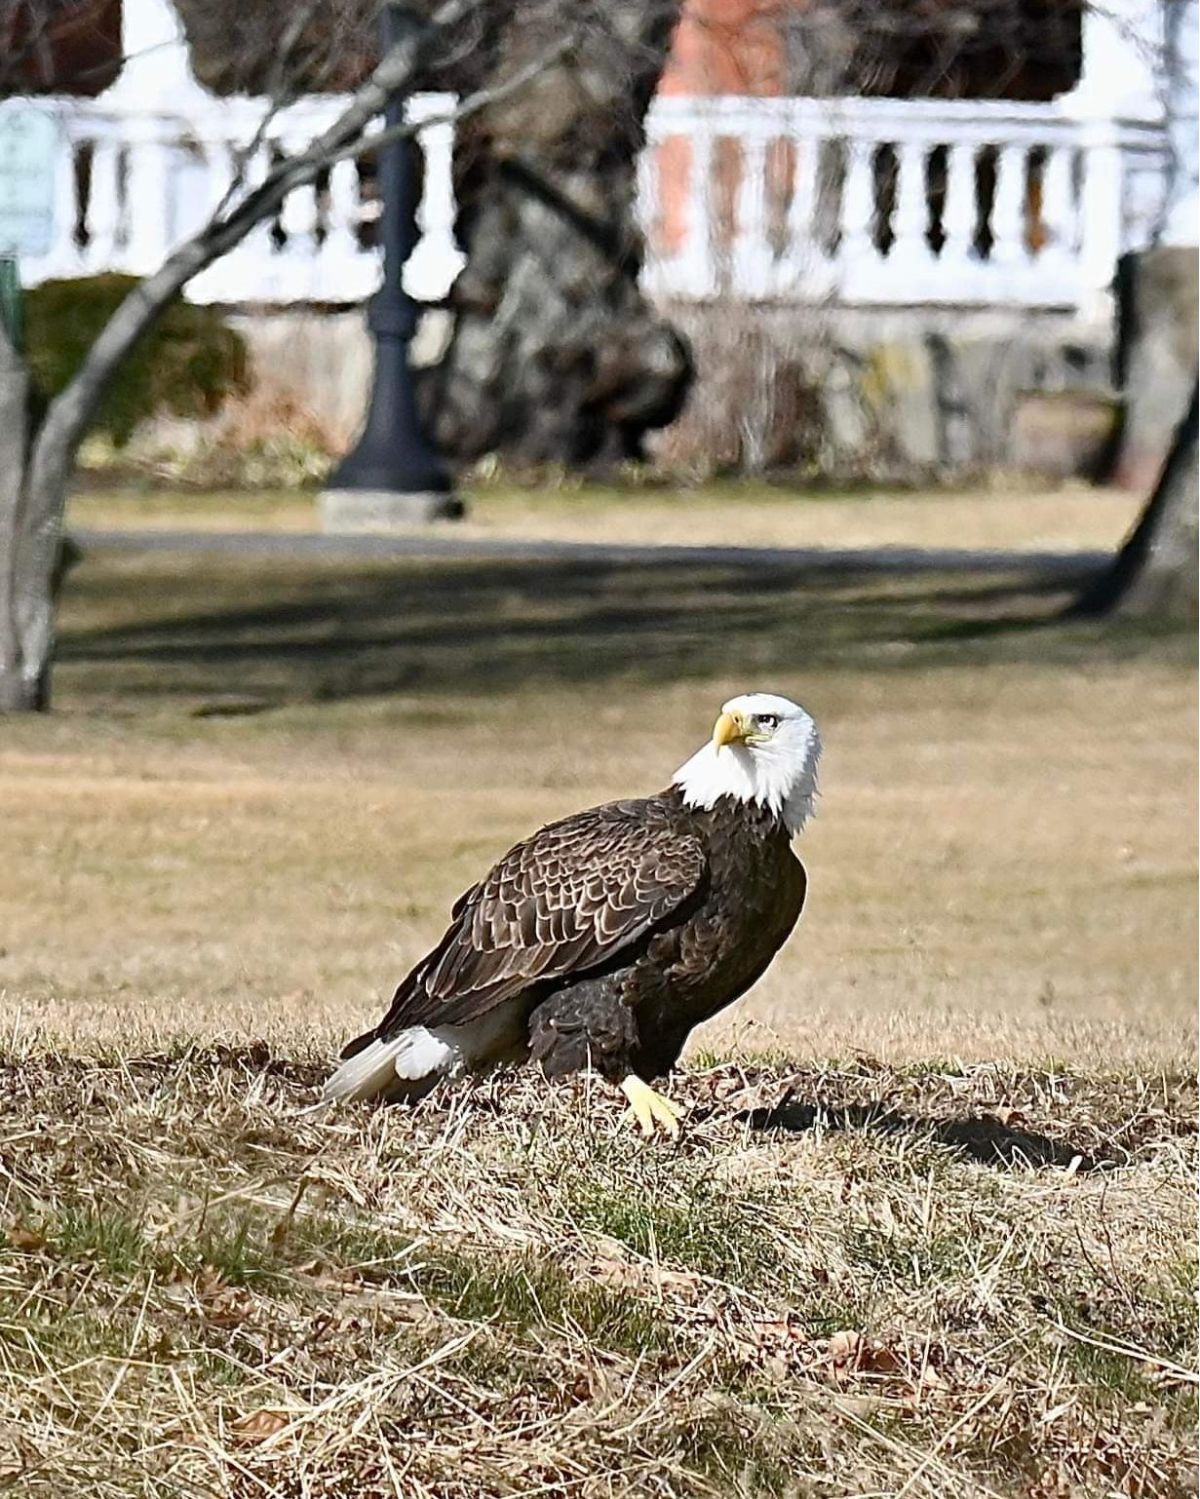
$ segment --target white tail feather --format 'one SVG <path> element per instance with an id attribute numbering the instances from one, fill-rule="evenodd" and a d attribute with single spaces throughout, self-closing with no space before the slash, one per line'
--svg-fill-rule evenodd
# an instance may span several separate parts
<path id="1" fill-rule="evenodd" d="M 404 1047 L 407 1037 L 402 1033 L 388 1042 L 376 1040 L 341 1064 L 326 1082 L 323 1091 L 323 1102 L 364 1099 L 385 1091 L 395 1076 L 395 1059 L 398 1051 Z"/>
<path id="2" fill-rule="evenodd" d="M 368 1099 L 389 1091 L 398 1080 L 418 1082 L 444 1070 L 459 1057 L 456 1048 L 443 1042 L 422 1026 L 399 1032 L 388 1041 L 376 1040 L 342 1063 L 324 1085 L 322 1105 L 339 1101 Z"/>

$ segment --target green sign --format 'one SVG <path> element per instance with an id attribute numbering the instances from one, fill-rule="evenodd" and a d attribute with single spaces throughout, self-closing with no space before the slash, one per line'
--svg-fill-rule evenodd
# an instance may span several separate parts
<path id="1" fill-rule="evenodd" d="M 0 104 L 0 256 L 38 256 L 46 254 L 52 245 L 55 160 L 59 145 L 59 127 L 53 115 L 43 109 L 15 100 Z"/>

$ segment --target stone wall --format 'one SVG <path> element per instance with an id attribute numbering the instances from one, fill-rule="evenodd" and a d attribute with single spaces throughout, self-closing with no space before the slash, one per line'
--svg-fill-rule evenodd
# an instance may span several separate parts
<path id="1" fill-rule="evenodd" d="M 658 441 L 657 456 L 667 464 L 705 464 L 754 471 L 784 467 L 826 477 L 919 480 L 991 469 L 1021 469 L 1053 475 L 1096 474 L 1103 465 L 1115 423 L 1110 330 L 1048 315 L 984 312 L 743 307 L 734 310 L 674 308 L 675 319 L 693 341 L 700 376 L 686 412 Z"/>
<path id="2" fill-rule="evenodd" d="M 702 472 L 795 470 L 801 477 L 874 478 L 917 481 L 991 469 L 1015 469 L 1050 475 L 1094 475 L 1107 459 L 1117 411 L 1112 378 L 1113 341 L 1110 329 L 1044 314 L 679 304 L 666 310 L 695 348 L 699 376 L 684 415 L 652 440 L 654 458 L 663 465 Z M 254 398 L 268 408 L 278 399 L 308 412 L 336 450 L 350 445 L 365 410 L 371 372 L 371 350 L 361 313 L 287 312 L 237 316 L 235 324 L 251 348 L 256 385 Z M 413 350 L 416 364 L 437 359 L 447 327 L 444 313 L 427 314 Z"/>

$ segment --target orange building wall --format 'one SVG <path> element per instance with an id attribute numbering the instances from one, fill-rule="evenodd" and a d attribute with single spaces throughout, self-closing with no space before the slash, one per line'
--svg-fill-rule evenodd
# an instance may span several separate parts
<path id="1" fill-rule="evenodd" d="M 672 51 L 659 86 L 663 94 L 741 94 L 769 97 L 784 91 L 785 61 L 779 17 L 795 0 L 688 0 L 675 36 Z"/>
<path id="2" fill-rule="evenodd" d="M 795 0 L 687 0 L 658 90 L 663 95 L 707 95 L 730 94 L 763 97 L 780 95 L 785 89 L 785 60 L 780 16 Z M 689 190 L 693 166 L 692 142 L 684 135 L 665 139 L 657 149 L 658 213 L 649 235 L 652 248 L 660 254 L 675 254 L 686 239 Z M 735 143 L 718 140 L 712 166 L 712 188 L 714 195 L 714 236 L 718 243 L 729 244 L 736 227 L 735 200 L 742 170 Z M 791 167 L 774 153 L 769 164 L 772 178 Z"/>

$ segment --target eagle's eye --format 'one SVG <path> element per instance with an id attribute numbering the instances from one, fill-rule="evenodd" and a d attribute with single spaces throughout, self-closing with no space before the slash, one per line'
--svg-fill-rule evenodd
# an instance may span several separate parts
<path id="1" fill-rule="evenodd" d="M 768 731 L 774 731 L 778 726 L 780 721 L 779 716 L 775 714 L 765 713 L 756 716 L 756 721 L 759 727 Z"/>

